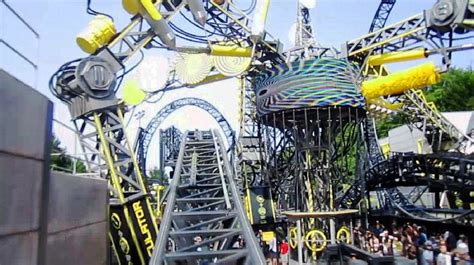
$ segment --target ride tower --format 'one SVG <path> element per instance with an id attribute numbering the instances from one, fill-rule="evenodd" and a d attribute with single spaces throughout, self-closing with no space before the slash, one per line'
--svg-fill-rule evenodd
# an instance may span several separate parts
<path id="1" fill-rule="evenodd" d="M 359 69 L 346 59 L 337 59 L 330 48 L 321 47 L 315 40 L 310 17 L 310 10 L 316 3 L 309 1 L 298 1 L 297 20 L 295 31 L 295 47 L 288 50 L 286 63 L 280 64 L 261 72 L 255 79 L 256 108 L 266 153 L 263 172 L 271 183 L 272 191 L 277 196 L 277 205 L 290 220 L 291 225 L 288 232 L 292 249 L 298 249 L 298 260 L 302 259 L 306 262 L 315 261 L 329 243 L 336 244 L 336 235 L 345 242 L 350 242 L 349 219 L 339 216 L 336 199 L 342 191 L 343 183 L 355 178 L 356 170 L 361 168 L 360 159 L 355 159 L 364 151 L 362 127 L 366 116 L 364 97 L 360 94 Z M 318 214 L 331 215 L 321 218 L 314 218 Z M 297 240 L 298 233 L 301 238 Z"/>
<path id="2" fill-rule="evenodd" d="M 283 195 L 279 201 L 285 210 L 299 212 L 330 212 L 338 210 L 335 201 L 336 194 L 342 186 L 342 182 L 353 177 L 357 166 L 356 151 L 363 142 L 360 127 L 365 118 L 364 101 L 357 88 L 358 82 L 355 67 L 345 60 L 326 57 L 295 61 L 289 64 L 283 64 L 261 73 L 256 80 L 257 108 L 260 120 L 263 125 L 267 151 L 266 172 L 278 194 Z M 325 237 L 335 241 L 335 226 L 330 219 L 320 219 L 310 218 L 302 224 L 303 235 L 311 235 L 305 240 L 309 246 L 307 256 L 315 259 L 322 246 L 327 244 Z"/>

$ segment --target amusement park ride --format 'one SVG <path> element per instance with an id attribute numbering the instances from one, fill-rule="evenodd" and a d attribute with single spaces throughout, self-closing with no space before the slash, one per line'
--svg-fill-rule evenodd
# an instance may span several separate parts
<path id="1" fill-rule="evenodd" d="M 77 39 L 77 43 L 90 56 L 65 63 L 51 78 L 50 87 L 53 94 L 68 106 L 85 154 L 89 170 L 103 173 L 110 181 L 110 241 L 119 264 L 199 264 L 204 261 L 223 264 L 265 264 L 251 225 L 268 225 L 287 218 L 290 243 L 300 261 L 311 262 L 318 260 L 329 244 L 351 243 L 350 225 L 354 215 L 366 216 L 370 210 L 369 191 L 376 191 L 384 208 L 408 218 L 472 226 L 471 196 L 474 191 L 474 157 L 465 152 L 473 143 L 473 139 L 457 130 L 424 97 L 421 89 L 440 81 L 440 74 L 450 68 L 452 53 L 472 49 L 474 45 L 461 40 L 474 28 L 474 2 L 470 0 L 438 0 L 431 9 L 389 26 L 384 24 L 396 0 L 382 0 L 368 34 L 342 44 L 341 49 L 322 47 L 314 38 L 308 10 L 315 5 L 310 1 L 299 0 L 295 36 L 295 47 L 283 51 L 282 44 L 264 29 L 271 0 L 252 0 L 249 8 L 243 9 L 240 1 L 220 0 L 123 0 L 123 7 L 133 17 L 126 27 L 117 32 L 110 16 L 88 9 L 95 17 Z M 139 132 L 135 147 L 127 135 L 123 117 L 130 108 L 165 91 L 190 86 L 194 87 L 236 77 L 240 85 L 240 132 L 236 136 L 224 117 L 210 103 L 194 98 L 179 99 L 160 110 L 150 124 Z M 190 105 L 205 109 L 217 120 L 225 135 L 226 145 L 217 131 L 193 131 L 181 133 L 175 127 L 161 132 L 161 165 L 173 167 L 173 178 L 161 202 L 166 205 L 163 216 L 157 216 L 146 180 L 146 159 L 150 142 L 161 122 L 175 109 Z M 403 111 L 411 117 L 411 126 L 421 128 L 435 152 L 431 154 L 395 153 L 387 159 L 380 153 L 373 118 Z M 126 64 L 136 54 L 153 48 L 163 48 L 177 53 L 177 59 L 164 86 L 144 92 L 132 82 L 121 82 L 133 68 L 127 69 Z M 413 204 L 427 190 L 434 192 L 455 191 L 463 201 L 463 210 L 443 219 Z M 437 55 L 443 59 L 438 65 L 428 62 L 399 72 L 389 73 L 385 64 L 423 59 Z M 398 190 L 398 186 L 420 186 L 408 198 Z M 245 240 L 245 247 L 238 249 L 231 248 L 240 237 Z M 177 14 L 186 19 L 186 27 L 175 24 Z M 349 178 L 354 180 L 350 187 L 342 186 Z M 123 99 L 116 97 L 119 90 L 123 92 Z"/>

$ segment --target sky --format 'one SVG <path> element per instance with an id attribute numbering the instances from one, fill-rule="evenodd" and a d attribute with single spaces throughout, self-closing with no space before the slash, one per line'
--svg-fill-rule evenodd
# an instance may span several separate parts
<path id="1" fill-rule="evenodd" d="M 4 0 L 11 6 L 40 34 L 39 40 L 0 3 L 0 38 L 16 48 L 38 65 L 38 70 L 34 69 L 0 43 L 0 66 L 51 99 L 55 104 L 54 118 L 71 126 L 68 110 L 66 106 L 53 97 L 48 89 L 49 78 L 64 62 L 86 56 L 75 43 L 75 36 L 85 27 L 92 17 L 86 13 L 86 0 Z M 317 0 L 315 9 L 311 10 L 312 23 L 317 41 L 324 46 L 333 46 L 340 49 L 342 43 L 363 35 L 367 32 L 374 14 L 380 1 L 374 0 Z M 236 79 L 190 89 L 184 89 L 166 93 L 158 103 L 141 105 L 137 110 L 145 110 L 145 115 L 140 122 L 144 127 L 163 106 L 179 98 L 191 96 L 205 99 L 215 106 L 227 119 L 234 129 L 238 130 L 237 112 L 238 108 L 238 95 Z M 296 0 L 271 0 L 266 30 L 289 47 L 288 33 L 291 26 L 296 20 Z M 185 107 L 171 115 L 160 128 L 176 125 L 181 129 L 201 129 L 218 128 L 217 123 L 203 111 L 193 107 Z M 434 4 L 435 0 L 398 0 L 388 21 L 388 25 L 421 12 Z M 96 10 L 110 14 L 114 17 L 116 28 L 120 29 L 127 25 L 131 16 L 123 10 L 119 0 L 92 0 L 92 6 Z M 75 153 L 74 133 L 55 122 L 54 131 L 71 153 Z M 474 51 L 469 51 L 454 57 L 454 66 L 467 67 L 474 65 Z M 129 136 L 133 139 L 138 123 L 133 116 L 128 128 Z M 151 145 L 151 150 L 158 150 L 158 140 L 155 135 Z M 157 164 L 156 155 L 153 151 L 149 160 L 152 166 Z M 251 0 L 234 0 L 244 5 Z"/>

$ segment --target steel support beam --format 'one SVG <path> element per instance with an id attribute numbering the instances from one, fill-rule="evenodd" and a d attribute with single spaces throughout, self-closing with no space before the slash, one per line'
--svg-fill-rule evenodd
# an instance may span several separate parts
<path id="1" fill-rule="evenodd" d="M 396 0 L 382 0 L 379 5 L 377 10 L 375 14 L 370 27 L 369 32 L 372 32 L 383 28 L 396 2 Z"/>
<path id="2" fill-rule="evenodd" d="M 249 222 L 246 217 L 245 213 L 223 143 L 217 131 L 189 131 L 184 134 L 174 176 L 170 187 L 170 191 L 164 216 L 154 252 L 150 264 L 180 264 L 184 262 L 188 264 L 197 264 L 201 262 L 235 264 L 265 264 L 264 258 L 257 243 Z M 240 241 L 245 242 L 243 246 L 239 245 Z"/>

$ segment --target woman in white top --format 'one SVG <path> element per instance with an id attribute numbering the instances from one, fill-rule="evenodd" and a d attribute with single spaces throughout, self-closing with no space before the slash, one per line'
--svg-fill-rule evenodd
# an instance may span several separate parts
<path id="1" fill-rule="evenodd" d="M 451 261 L 452 258 L 449 252 L 447 252 L 447 250 L 446 241 L 441 241 L 440 246 L 440 253 L 437 257 L 436 260 L 436 264 L 439 265 L 450 265 L 452 264 Z"/>

